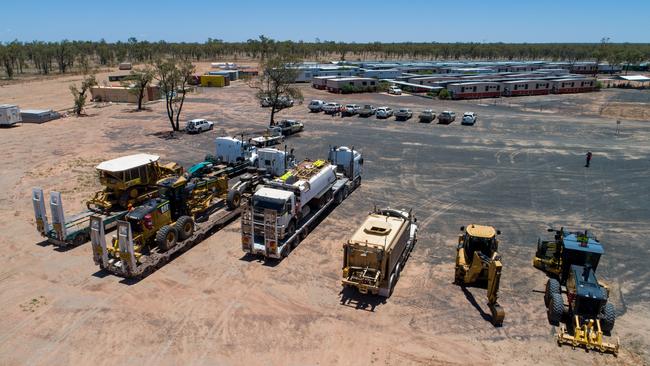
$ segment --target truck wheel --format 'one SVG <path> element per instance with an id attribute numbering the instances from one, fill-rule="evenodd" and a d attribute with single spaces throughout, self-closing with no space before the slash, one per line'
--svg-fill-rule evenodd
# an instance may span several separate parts
<path id="1" fill-rule="evenodd" d="M 241 195 L 239 191 L 235 190 L 230 190 L 228 193 L 227 200 L 227 204 L 228 208 L 232 210 L 237 208 L 240 206 L 241 202 Z"/>
<path id="2" fill-rule="evenodd" d="M 549 279 L 547 282 L 544 296 L 545 306 L 548 308 L 551 297 L 552 294 L 557 293 L 561 293 L 561 290 L 559 282 L 555 279 Z"/>
<path id="3" fill-rule="evenodd" d="M 564 313 L 564 305 L 562 295 L 559 293 L 552 293 L 551 296 L 548 310 L 547 312 L 549 323 L 557 326 L 561 320 Z"/>
<path id="4" fill-rule="evenodd" d="M 599 317 L 600 318 L 601 330 L 605 333 L 610 333 L 614 327 L 616 316 L 614 305 L 608 302 L 601 310 Z"/>
<path id="5" fill-rule="evenodd" d="M 343 191 L 338 191 L 340 192 L 336 193 L 336 205 L 338 205 L 342 203 L 343 199 Z"/>
<path id="6" fill-rule="evenodd" d="M 393 274 L 391 274 L 389 282 L 389 286 L 388 297 L 391 297 L 393 293 L 395 286 L 396 280 L 396 276 L 394 272 Z"/>
<path id="7" fill-rule="evenodd" d="M 178 240 L 181 241 L 185 240 L 190 237 L 191 237 L 194 232 L 194 223 L 191 217 L 187 216 L 181 216 L 175 223 L 174 227 L 178 234 Z"/>
<path id="8" fill-rule="evenodd" d="M 166 226 L 161 227 L 156 234 L 155 241 L 159 249 L 163 251 L 166 251 L 170 249 L 176 244 L 178 236 L 176 229 L 168 225 L 164 225 Z"/>

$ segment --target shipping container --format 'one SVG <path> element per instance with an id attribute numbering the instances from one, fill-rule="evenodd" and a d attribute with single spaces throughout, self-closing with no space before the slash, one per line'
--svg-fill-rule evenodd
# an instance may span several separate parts
<path id="1" fill-rule="evenodd" d="M 0 107 L 0 126 L 11 126 L 21 121 L 21 117 L 19 108 L 14 105 L 5 104 L 1 104 Z"/>

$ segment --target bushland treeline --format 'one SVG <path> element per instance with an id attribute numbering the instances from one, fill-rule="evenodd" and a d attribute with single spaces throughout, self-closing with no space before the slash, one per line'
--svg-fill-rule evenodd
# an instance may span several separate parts
<path id="1" fill-rule="evenodd" d="M 605 39 L 598 43 L 547 43 L 516 44 L 506 43 L 394 43 L 346 43 L 326 41 L 305 42 L 283 41 L 274 40 L 263 35 L 245 42 L 227 42 L 217 39 L 209 39 L 203 43 L 181 43 L 140 41 L 131 37 L 125 42 L 110 43 L 103 40 L 97 41 L 23 42 L 17 41 L 0 43 L 0 63 L 5 75 L 10 78 L 27 72 L 44 74 L 69 72 L 74 69 L 81 70 L 96 66 L 110 66 L 123 61 L 152 63 L 159 58 L 168 58 L 195 61 L 206 61 L 222 59 L 236 60 L 246 58 L 263 60 L 267 57 L 279 55 L 306 60 L 364 60 L 368 59 L 383 60 L 400 59 L 425 60 L 509 60 L 604 61 L 617 65 L 638 63 L 650 59 L 650 44 L 610 43 Z"/>

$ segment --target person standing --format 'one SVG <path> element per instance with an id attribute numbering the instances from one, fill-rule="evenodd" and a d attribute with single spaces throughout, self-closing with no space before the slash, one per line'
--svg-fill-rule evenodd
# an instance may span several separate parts
<path id="1" fill-rule="evenodd" d="M 589 150 L 586 155 L 586 163 L 585 167 L 590 167 L 590 163 L 592 158 L 592 154 Z"/>

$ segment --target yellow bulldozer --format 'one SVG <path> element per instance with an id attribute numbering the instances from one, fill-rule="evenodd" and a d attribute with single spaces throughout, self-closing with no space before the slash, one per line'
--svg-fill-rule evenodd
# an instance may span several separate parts
<path id="1" fill-rule="evenodd" d="M 498 251 L 498 241 L 496 237 L 501 232 L 490 226 L 472 224 L 466 227 L 461 227 L 461 234 L 458 239 L 455 269 L 455 284 L 463 287 L 468 286 L 487 288 L 488 305 L 491 312 L 491 321 L 494 326 L 501 326 L 505 317 L 505 313 L 502 307 L 497 302 L 502 265 Z"/>
<path id="2" fill-rule="evenodd" d="M 135 205 L 155 196 L 157 191 L 156 185 L 162 179 L 173 176 L 182 176 L 183 168 L 176 163 L 170 163 L 163 165 L 158 164 L 159 156 L 148 154 L 136 154 L 118 158 L 100 163 L 96 168 L 99 175 L 99 181 L 105 187 L 96 193 L 87 203 L 87 208 L 106 212 L 116 209 L 127 209 L 131 205 Z"/>

